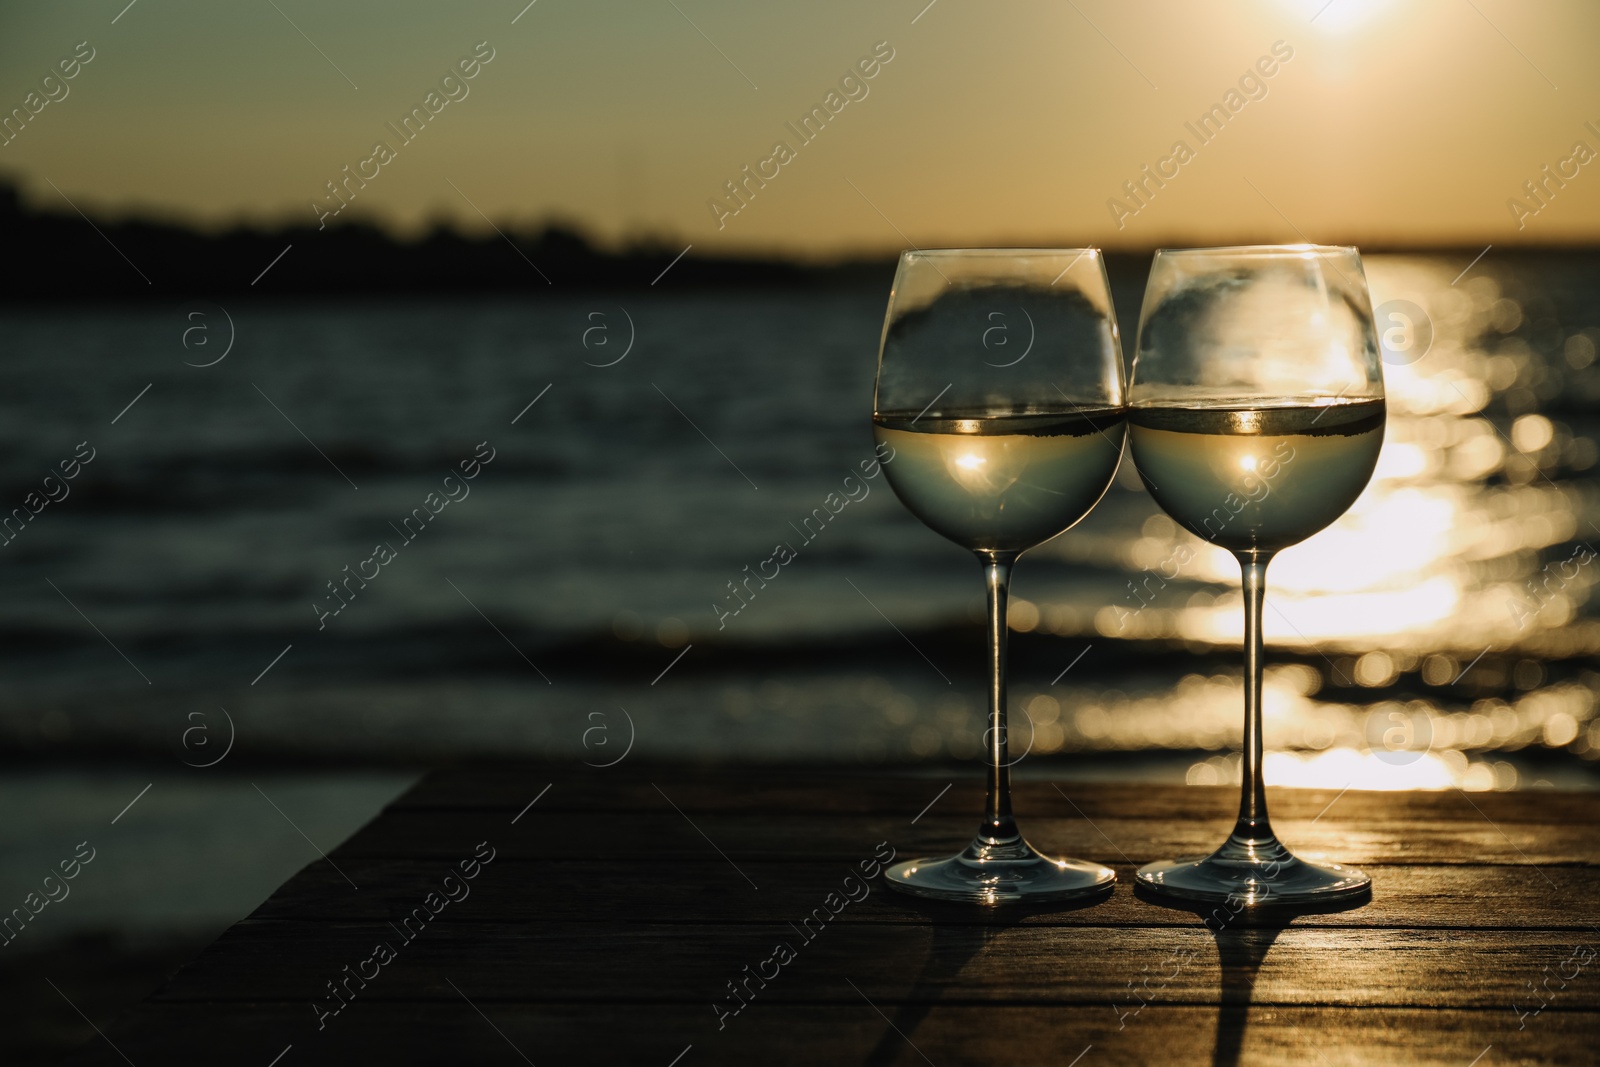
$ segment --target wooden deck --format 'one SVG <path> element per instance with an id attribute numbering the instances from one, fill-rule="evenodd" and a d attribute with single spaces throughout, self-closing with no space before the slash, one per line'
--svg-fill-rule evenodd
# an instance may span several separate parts
<path id="1" fill-rule="evenodd" d="M 426 778 L 325 860 L 314 861 L 142 1005 L 129 1010 L 71 1062 L 81 1064 L 540 1064 L 1056 1064 L 1596 1064 L 1600 1052 L 1600 795 L 1273 791 L 1278 832 L 1298 853 L 1358 863 L 1374 877 L 1371 903 L 1355 910 L 1224 925 L 1136 898 L 1132 869 L 1148 859 L 1207 851 L 1228 831 L 1237 796 L 1231 789 L 1018 783 L 1017 808 L 1027 834 L 1039 846 L 1115 866 L 1121 882 L 1106 901 L 1074 909 L 988 909 L 919 904 L 852 877 L 892 848 L 899 859 L 953 851 L 971 834 L 981 802 L 979 784 L 901 771 L 780 770 L 704 771 L 625 764 L 605 770 L 582 767 L 442 771 Z"/>

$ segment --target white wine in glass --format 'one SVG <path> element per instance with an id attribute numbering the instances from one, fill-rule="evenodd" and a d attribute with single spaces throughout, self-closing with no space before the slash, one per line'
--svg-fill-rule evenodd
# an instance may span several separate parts
<path id="1" fill-rule="evenodd" d="M 884 873 L 889 886 L 914 896 L 987 904 L 1064 900 L 1109 892 L 1116 874 L 1099 863 L 1043 856 L 1022 837 L 1011 814 L 1005 681 L 1006 617 L 1011 567 L 1021 553 L 1072 527 L 1094 507 L 1114 478 L 1127 433 L 1120 346 L 1102 260 L 1097 250 L 970 249 L 908 252 L 901 256 L 884 328 L 873 414 L 874 437 L 893 451 L 884 472 L 901 501 L 930 528 L 979 557 L 988 595 L 989 672 L 988 785 L 985 814 L 975 838 L 956 856 L 901 862 Z"/>
<path id="2" fill-rule="evenodd" d="M 1383 439 L 1386 409 L 1381 398 L 1310 405 L 1274 407 L 1219 406 L 1143 407 L 1129 413 L 1138 465 L 1160 506 L 1187 530 L 1230 551 L 1275 552 L 1314 535 L 1341 515 L 1367 484 Z"/>
<path id="3" fill-rule="evenodd" d="M 1296 245 L 1160 251 L 1154 261 L 1144 300 L 1130 392 L 1130 451 L 1144 483 L 1161 508 L 1188 531 L 1235 554 L 1241 566 L 1244 607 L 1244 736 L 1240 810 L 1231 836 L 1212 854 L 1150 863 L 1136 872 L 1139 887 L 1160 896 L 1249 907 L 1335 903 L 1367 895 L 1371 882 L 1363 872 L 1337 863 L 1312 863 L 1295 856 L 1277 839 L 1268 817 L 1262 769 L 1262 614 L 1267 566 L 1275 554 L 1325 529 L 1352 505 L 1372 476 L 1384 436 L 1385 407 L 1381 365 L 1364 272 L 1355 248 Z"/>
<path id="4" fill-rule="evenodd" d="M 1125 413 L 1114 407 L 1068 414 L 991 415 L 972 418 L 876 418 L 874 424 L 876 439 L 894 449 L 895 460 L 886 468 L 892 485 L 906 507 L 929 527 L 971 551 L 1019 553 L 1054 536 L 1086 515 L 1103 495 L 1119 463 L 1123 445 Z"/>

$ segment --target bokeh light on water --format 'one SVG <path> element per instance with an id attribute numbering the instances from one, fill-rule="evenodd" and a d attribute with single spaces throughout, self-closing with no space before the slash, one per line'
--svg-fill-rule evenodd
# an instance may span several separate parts
<path id="1" fill-rule="evenodd" d="M 1595 307 L 1587 293 L 1541 291 L 1537 276 L 1496 274 L 1481 268 L 1456 281 L 1443 258 L 1367 257 L 1374 304 L 1404 300 L 1425 311 L 1426 351 L 1414 360 L 1385 358 L 1390 423 L 1373 482 L 1347 514 L 1326 531 L 1278 556 L 1270 567 L 1264 627 L 1270 654 L 1298 661 L 1268 672 L 1266 714 L 1269 783 L 1317 787 L 1492 789 L 1531 784 L 1512 763 L 1489 755 L 1529 749 L 1563 750 L 1587 760 L 1600 759 L 1600 722 L 1596 722 L 1600 621 L 1587 609 L 1597 577 L 1594 402 L 1600 395 Z M 1165 641 L 1196 650 L 1239 646 L 1242 613 L 1236 562 L 1228 553 L 1200 542 L 1154 510 L 1115 555 L 1134 575 L 1126 597 L 1095 612 L 1092 628 L 1100 637 Z M 1077 693 L 1076 731 L 1063 744 L 1081 749 L 1220 748 L 1238 741 L 1238 674 L 1190 675 L 1169 691 L 1130 700 Z M 1218 756 L 1190 766 L 1189 782 L 1237 781 L 1237 760 Z M 1068 536 L 1045 550 L 1083 558 Z"/>

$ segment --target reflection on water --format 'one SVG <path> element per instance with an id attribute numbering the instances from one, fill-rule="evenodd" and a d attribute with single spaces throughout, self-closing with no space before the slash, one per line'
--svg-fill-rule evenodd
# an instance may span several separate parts
<path id="1" fill-rule="evenodd" d="M 1452 283 L 1451 265 L 1437 259 L 1373 256 L 1367 262 L 1374 306 L 1405 299 L 1424 309 L 1431 322 L 1431 345 L 1421 351 L 1429 326 L 1396 318 L 1380 324 L 1397 350 L 1385 358 L 1390 423 L 1373 482 L 1346 515 L 1326 531 L 1275 558 L 1268 575 L 1267 642 L 1307 661 L 1269 673 L 1266 703 L 1269 782 L 1332 788 L 1509 788 L 1518 782 L 1510 763 L 1477 761 L 1472 754 L 1540 745 L 1600 757 L 1600 722 L 1595 721 L 1597 676 L 1589 667 L 1600 648 L 1600 619 L 1583 613 L 1600 570 L 1595 564 L 1594 423 L 1596 332 L 1590 323 L 1563 323 L 1550 296 L 1479 273 Z M 1155 513 L 1122 551 L 1122 563 L 1138 572 L 1135 607 L 1109 605 L 1094 615 L 1093 628 L 1104 637 L 1167 640 L 1195 648 L 1238 645 L 1242 625 L 1237 562 Z M 1076 733 L 1087 748 L 1219 747 L 1238 735 L 1238 678 L 1190 675 L 1172 691 L 1140 699 L 1107 700 L 1077 693 Z M 1407 699 L 1354 704 L 1316 698 L 1329 682 L 1340 689 L 1405 690 Z M 1237 766 L 1221 757 L 1191 766 L 1191 782 L 1237 780 Z"/>
<path id="2" fill-rule="evenodd" d="M 828 501 L 872 449 L 868 412 L 885 292 L 876 285 L 834 291 L 660 293 L 627 305 L 641 323 L 641 349 L 609 369 L 583 363 L 586 303 L 504 300 L 252 306 L 251 350 L 205 370 L 182 365 L 168 311 L 3 309 L 0 324 L 19 351 L 54 351 L 60 358 L 18 364 L 0 404 L 0 487 L 15 506 L 81 437 L 95 433 L 96 461 L 7 551 L 0 573 L 0 628 L 11 637 L 0 703 L 0 745 L 21 757 L 171 756 L 196 712 L 226 707 L 242 729 L 236 756 L 428 762 L 510 754 L 600 761 L 598 723 L 632 730 L 631 758 L 765 760 L 979 760 L 983 747 L 982 583 L 969 555 L 920 524 L 878 477 L 840 513 Z M 1596 439 L 1600 437 L 1600 256 L 1493 252 L 1457 279 L 1473 255 L 1366 258 L 1376 304 L 1408 300 L 1428 316 L 1386 317 L 1390 421 L 1375 480 L 1340 522 L 1275 560 L 1269 573 L 1268 779 L 1332 789 L 1600 785 L 1597 563 Z M 1238 572 L 1232 560 L 1175 528 L 1124 464 L 1114 487 L 1081 525 L 1022 559 L 1012 599 L 1012 688 L 1019 773 L 1153 774 L 1205 783 L 1232 780 L 1241 718 Z M 326 628 L 312 609 L 342 567 L 355 565 L 486 436 L 499 455 L 486 475 Z M 1124 326 L 1136 316 L 1145 276 L 1136 263 L 1112 277 Z M 362 488 L 357 494 L 260 397 L 264 391 Z M 797 552 L 778 577 L 752 578 L 781 541 Z M 112 429 L 108 421 L 155 378 L 158 384 Z M 509 421 L 546 387 L 553 390 L 513 428 Z"/>

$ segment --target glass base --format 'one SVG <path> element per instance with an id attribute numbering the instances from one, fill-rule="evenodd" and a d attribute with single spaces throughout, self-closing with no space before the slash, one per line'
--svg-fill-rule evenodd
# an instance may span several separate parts
<path id="1" fill-rule="evenodd" d="M 990 905 L 1072 900 L 1109 892 L 1117 877 L 1113 869 L 1087 861 L 1045 857 L 1022 839 L 995 845 L 981 839 L 975 839 L 961 854 L 941 859 L 931 858 L 906 861 L 889 868 L 884 875 L 887 885 L 902 893 L 925 898 Z"/>
<path id="2" fill-rule="evenodd" d="M 1157 895 L 1191 901 L 1235 903 L 1255 908 L 1290 905 L 1313 906 L 1349 900 L 1370 892 L 1370 878 L 1358 869 L 1339 863 L 1316 864 L 1297 858 L 1274 837 L 1248 839 L 1235 834 L 1224 846 L 1209 856 L 1153 862 L 1136 871 L 1137 885 Z"/>

